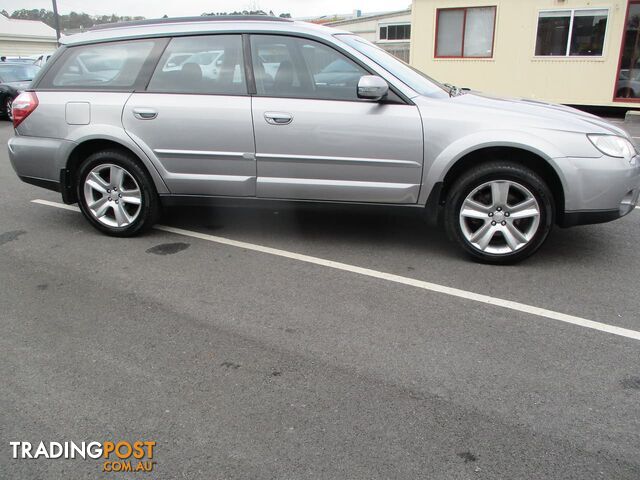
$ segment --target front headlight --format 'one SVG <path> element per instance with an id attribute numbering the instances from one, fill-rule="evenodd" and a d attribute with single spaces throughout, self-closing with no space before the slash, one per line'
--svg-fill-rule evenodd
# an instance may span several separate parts
<path id="1" fill-rule="evenodd" d="M 613 135 L 597 134 L 588 134 L 587 136 L 591 142 L 599 151 L 608 156 L 620 158 L 623 158 L 629 161 L 636 155 L 635 148 L 630 141 L 623 137 Z"/>

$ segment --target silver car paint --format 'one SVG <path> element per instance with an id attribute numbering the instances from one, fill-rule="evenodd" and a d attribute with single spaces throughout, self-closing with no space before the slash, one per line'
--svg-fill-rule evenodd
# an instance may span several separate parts
<path id="1" fill-rule="evenodd" d="M 61 169 L 66 168 L 70 153 L 81 143 L 93 140 L 109 140 L 128 148 L 141 159 L 149 172 L 159 193 L 164 194 L 170 193 L 158 169 L 158 165 L 134 142 L 122 127 L 122 113 L 124 105 L 131 94 L 112 92 L 70 92 L 38 91 L 39 104 L 35 112 L 20 125 L 17 131 L 18 136 L 9 140 L 9 151 L 12 164 L 19 175 L 34 176 L 22 170 L 22 165 L 32 159 L 28 147 L 29 143 L 38 144 L 42 136 L 52 140 L 46 143 L 47 152 L 41 150 L 40 170 L 43 174 L 35 177 L 59 182 Z M 66 122 L 67 103 L 86 102 L 90 103 L 90 123 L 85 125 L 73 125 Z M 11 146 L 15 144 L 21 146 L 18 152 Z M 24 151 L 24 155 L 18 154 Z"/>
<path id="2" fill-rule="evenodd" d="M 255 196 L 256 172 L 255 148 L 251 110 L 251 98 L 247 96 L 188 95 L 145 93 L 134 93 L 127 101 L 122 116 L 122 124 L 129 135 L 144 150 L 158 167 L 170 191 L 176 194 L 234 196 Z M 137 118 L 134 113 L 138 109 L 150 109 L 158 116 L 148 120 Z"/>
<path id="3" fill-rule="evenodd" d="M 471 152 L 490 147 L 513 147 L 530 151 L 546 161 L 554 168 L 563 185 L 566 211 L 616 209 L 629 190 L 637 188 L 639 171 L 637 161 L 632 165 L 622 159 L 606 157 L 594 147 L 586 137 L 586 133 L 616 134 L 628 137 L 626 132 L 592 115 L 566 107 L 523 100 L 495 98 L 472 93 L 444 100 L 421 97 L 414 99 L 420 109 L 425 127 L 425 169 L 422 194 L 419 203 L 426 203 L 428 194 L 436 183 L 442 181 L 449 170 L 459 159 Z M 593 180 L 584 182 L 589 172 L 593 172 Z"/>
<path id="4" fill-rule="evenodd" d="M 409 105 L 385 105 L 363 102 L 268 98 L 253 97 L 253 111 L 258 171 L 257 197 L 388 203 L 417 203 L 423 162 L 422 124 L 417 107 Z M 292 117 L 291 123 L 286 125 L 272 125 L 265 116 L 266 112 L 280 111 Z"/>
<path id="5" fill-rule="evenodd" d="M 70 147 L 91 139 L 110 139 L 131 149 L 147 165 L 160 194 L 178 193 L 318 199 L 425 205 L 432 189 L 462 156 L 484 147 L 501 146 L 516 147 L 533 152 L 553 167 L 563 184 L 566 211 L 617 209 L 627 192 L 638 187 L 640 174 L 638 163 L 603 156 L 587 139 L 586 133 L 605 133 L 628 136 L 625 132 L 593 116 L 564 107 L 528 101 L 500 99 L 474 94 L 448 98 L 422 97 L 388 71 L 339 40 L 335 30 L 302 23 L 256 22 L 198 22 L 187 24 L 167 24 L 89 32 L 64 38 L 63 43 L 71 45 L 119 39 L 218 32 L 262 32 L 303 35 L 328 42 L 357 58 L 414 102 L 416 106 L 384 106 L 360 103 L 242 97 L 241 103 L 253 102 L 256 145 L 251 149 L 252 136 L 216 143 L 201 138 L 189 129 L 203 130 L 186 109 L 175 120 L 173 127 L 161 126 L 158 134 L 141 123 L 162 124 L 163 114 L 160 110 L 155 120 L 135 120 L 128 114 L 134 106 L 174 108 L 190 103 L 188 95 L 173 95 L 176 104 L 139 102 L 150 94 L 137 94 L 119 93 L 37 91 L 41 106 L 18 127 L 18 136 L 10 141 L 11 161 L 20 175 L 38 173 L 39 177 L 57 181 L 59 169 L 64 168 Z M 64 120 L 67 102 L 90 102 L 90 124 L 73 126 Z M 268 125 L 262 117 L 266 111 L 293 114 L 291 125 Z M 363 117 L 342 121 L 341 115 L 350 109 L 362 109 Z M 375 116 L 366 113 L 376 108 L 385 113 L 378 122 L 390 130 L 380 129 Z M 232 128 L 223 129 L 225 136 L 237 136 L 238 120 Z M 194 113 L 200 122 L 213 120 L 202 111 Z M 332 135 L 334 142 L 320 143 L 325 135 Z M 28 145 L 38 145 L 37 154 L 30 151 Z"/>

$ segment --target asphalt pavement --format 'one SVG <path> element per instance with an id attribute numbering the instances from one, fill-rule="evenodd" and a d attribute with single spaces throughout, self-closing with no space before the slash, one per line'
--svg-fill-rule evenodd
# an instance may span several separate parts
<path id="1" fill-rule="evenodd" d="M 408 212 L 338 208 L 184 208 L 168 210 L 160 223 L 189 232 L 180 234 L 157 230 L 133 239 L 114 239 L 97 233 L 74 211 L 31 202 L 36 198 L 60 203 L 59 195 L 18 181 L 2 148 L 0 155 L 0 479 L 150 478 L 183 479 L 640 479 L 640 340 L 472 299 L 475 293 L 640 332 L 640 209 L 614 223 L 555 231 L 537 255 L 517 266 L 497 267 L 472 263 L 438 231 Z M 156 442 L 154 475 L 102 473 L 96 460 L 11 459 L 10 441 L 81 441 L 140 438 Z M 358 267 L 467 292 L 466 298 L 358 273 Z M 304 260 L 304 255 L 355 267 L 338 269 Z M 1 123 L 0 146 L 14 133 L 8 123 Z M 272 254 L 265 246 L 290 255 Z"/>

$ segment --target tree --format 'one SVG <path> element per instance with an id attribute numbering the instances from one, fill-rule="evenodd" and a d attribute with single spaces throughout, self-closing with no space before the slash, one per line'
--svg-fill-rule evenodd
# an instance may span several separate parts
<path id="1" fill-rule="evenodd" d="M 86 29 L 98 24 L 112 23 L 135 20 L 142 20 L 146 17 L 137 16 L 133 17 L 129 16 L 119 16 L 114 14 L 110 15 L 91 16 L 83 12 L 80 13 L 73 11 L 68 14 L 60 15 L 60 28 L 63 30 L 78 30 Z M 42 9 L 22 9 L 14 11 L 9 17 L 10 18 L 41 21 L 55 29 L 55 21 L 53 11 Z"/>
<path id="2" fill-rule="evenodd" d="M 242 10 L 244 11 L 222 12 L 216 12 L 202 13 L 201 16 L 216 16 L 239 15 L 256 15 L 275 16 L 273 10 L 270 10 L 268 14 L 263 10 Z M 291 18 L 291 13 L 283 13 L 278 16 L 281 18 Z"/>

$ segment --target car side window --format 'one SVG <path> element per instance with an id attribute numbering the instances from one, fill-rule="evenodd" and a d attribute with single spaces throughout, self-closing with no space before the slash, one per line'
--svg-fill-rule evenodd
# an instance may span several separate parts
<path id="1" fill-rule="evenodd" d="M 240 35 L 209 35 L 211 36 L 181 37 L 172 39 L 162 56 L 148 86 L 147 92 L 194 94 L 240 95 L 247 94 L 242 47 L 242 40 Z"/>
<path id="2" fill-rule="evenodd" d="M 73 47 L 69 48 L 58 61 L 62 64 L 53 70 L 51 80 L 45 77 L 43 86 L 47 88 L 79 88 L 102 89 L 126 89 L 133 88 L 143 66 L 155 45 L 155 41 L 135 41 Z"/>
<path id="3" fill-rule="evenodd" d="M 294 37 L 262 35 L 252 35 L 251 40 L 252 59 L 256 81 L 257 94 L 262 96 L 304 98 L 332 100 L 346 100 L 357 101 L 357 87 L 359 79 L 368 73 L 361 67 L 334 49 L 316 41 Z"/>

